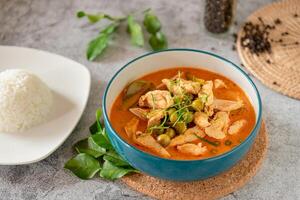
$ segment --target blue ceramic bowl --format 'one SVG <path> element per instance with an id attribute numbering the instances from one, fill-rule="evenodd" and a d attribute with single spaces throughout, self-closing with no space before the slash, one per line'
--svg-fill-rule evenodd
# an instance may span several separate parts
<path id="1" fill-rule="evenodd" d="M 155 177 L 178 181 L 188 181 L 204 179 L 214 176 L 229 169 L 239 161 L 248 151 L 252 145 L 256 137 L 261 125 L 261 101 L 259 93 L 254 83 L 245 72 L 236 65 L 226 59 L 214 54 L 204 51 L 188 49 L 170 49 L 168 50 L 150 53 L 139 57 L 131 61 L 120 69 L 110 80 L 103 97 L 103 109 L 105 126 L 109 137 L 114 147 L 120 155 L 134 167 L 142 172 Z M 241 144 L 230 151 L 218 156 L 206 159 L 185 161 L 183 160 L 174 160 L 166 159 L 154 156 L 140 150 L 132 146 L 119 136 L 110 124 L 110 112 L 113 102 L 127 84 L 132 81 L 146 74 L 163 69 L 178 67 L 180 66 L 191 67 L 196 68 L 200 68 L 215 72 L 229 78 L 242 88 L 249 98 L 253 106 L 256 113 L 256 123 L 251 133 Z"/>

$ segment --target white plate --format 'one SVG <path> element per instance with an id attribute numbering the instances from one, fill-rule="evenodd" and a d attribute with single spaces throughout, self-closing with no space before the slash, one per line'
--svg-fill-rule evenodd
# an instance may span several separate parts
<path id="1" fill-rule="evenodd" d="M 61 145 L 70 134 L 78 122 L 85 108 L 89 95 L 91 79 L 89 71 L 82 65 L 64 57 L 43 51 L 20 47 L 0 46 L 0 71 L 13 68 L 21 68 L 29 70 L 40 77 L 49 87 L 53 91 L 54 97 L 54 108 L 47 122 L 32 128 L 27 131 L 20 133 L 0 133 L 0 165 L 15 165 L 32 163 L 43 159 L 47 157 Z"/>

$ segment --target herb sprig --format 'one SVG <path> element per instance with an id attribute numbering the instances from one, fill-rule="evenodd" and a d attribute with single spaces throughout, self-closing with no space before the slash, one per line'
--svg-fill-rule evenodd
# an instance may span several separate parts
<path id="1" fill-rule="evenodd" d="M 209 144 L 216 147 L 220 145 L 220 143 L 218 141 L 214 142 L 206 139 L 206 138 L 198 136 L 197 134 L 194 134 L 197 138 L 204 142 L 208 143 Z"/>
<path id="2" fill-rule="evenodd" d="M 145 36 L 142 27 L 138 21 L 135 17 L 136 13 L 132 13 L 125 16 L 119 17 L 115 17 L 108 14 L 103 13 L 93 14 L 87 13 L 83 11 L 80 11 L 76 13 L 78 18 L 82 18 L 86 17 L 91 24 L 94 24 L 103 20 L 109 20 L 111 23 L 102 30 L 100 32 L 97 37 L 91 40 L 88 44 L 86 55 L 88 60 L 92 61 L 96 59 L 100 55 L 101 55 L 108 46 L 114 34 L 118 28 L 122 23 L 126 23 L 128 32 L 130 35 L 131 40 L 131 44 L 138 47 L 143 47 L 145 42 L 144 41 Z M 148 9 L 142 12 L 144 15 L 143 24 L 146 30 L 149 35 L 149 44 L 154 51 L 159 50 L 166 49 L 168 46 L 167 38 L 166 37 L 161 30 L 161 22 L 151 9 Z"/>
<path id="3" fill-rule="evenodd" d="M 96 120 L 94 124 L 90 127 L 90 131 L 91 135 L 89 137 L 78 142 L 74 145 L 74 149 L 79 153 L 77 155 L 66 162 L 64 167 L 72 172 L 78 177 L 82 179 L 92 179 L 98 172 L 100 177 L 110 180 L 114 180 L 120 178 L 126 174 L 138 171 L 131 166 L 116 152 L 110 142 L 105 130 L 100 121 L 102 113 L 99 108 L 96 112 Z"/>

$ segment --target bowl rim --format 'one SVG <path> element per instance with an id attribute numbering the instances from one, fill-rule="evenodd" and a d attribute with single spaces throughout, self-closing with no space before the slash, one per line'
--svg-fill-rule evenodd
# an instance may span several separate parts
<path id="1" fill-rule="evenodd" d="M 237 65 L 225 58 L 214 53 L 202 50 L 187 48 L 172 48 L 158 51 L 150 52 L 137 57 L 133 59 L 128 62 L 115 73 L 109 81 L 107 86 L 106 86 L 102 100 L 102 109 L 104 118 L 109 126 L 109 129 L 113 132 L 113 136 L 120 140 L 124 145 L 138 152 L 139 153 L 151 158 L 155 160 L 164 160 L 170 162 L 190 163 L 191 162 L 202 162 L 211 161 L 223 158 L 234 152 L 239 151 L 245 144 L 249 142 L 252 137 L 258 132 L 261 125 L 262 117 L 262 103 L 260 95 L 258 90 L 256 86 L 250 77 Z M 110 122 L 109 117 L 107 113 L 106 106 L 106 98 L 109 90 L 112 83 L 118 76 L 122 71 L 136 61 L 148 56 L 165 52 L 170 52 L 168 51 L 189 52 L 194 52 L 207 55 L 212 56 L 217 59 L 219 59 L 229 64 L 233 67 L 239 70 L 240 73 L 244 76 L 254 89 L 258 100 L 258 109 L 257 120 L 254 127 L 251 132 L 244 141 L 230 150 L 222 154 L 213 157 L 205 158 L 194 160 L 180 160 L 164 158 L 143 151 L 130 144 L 125 140 L 115 131 Z"/>

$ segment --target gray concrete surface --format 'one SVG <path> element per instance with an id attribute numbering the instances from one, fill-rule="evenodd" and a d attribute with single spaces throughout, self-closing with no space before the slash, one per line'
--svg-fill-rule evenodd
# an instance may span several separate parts
<path id="1" fill-rule="evenodd" d="M 117 36 L 111 46 L 100 59 L 95 62 L 88 62 L 85 57 L 85 51 L 87 42 L 96 35 L 99 29 L 103 24 L 92 26 L 87 25 L 86 20 L 77 20 L 74 13 L 78 10 L 85 10 L 93 12 L 104 11 L 116 15 L 121 15 L 133 11 L 153 8 L 159 16 L 162 22 L 164 31 L 168 36 L 170 47 L 181 47 L 194 48 L 212 51 L 234 61 L 238 65 L 240 62 L 236 52 L 231 50 L 233 40 L 230 33 L 217 37 L 210 35 L 205 31 L 202 23 L 204 2 L 200 0 L 170 1 L 171 0 L 158 1 L 100 0 L 102 1 L 86 0 L 82 1 L 60 0 L 0 0 L 0 45 L 12 45 L 36 48 L 60 54 L 75 60 L 87 66 L 92 73 L 92 84 L 90 96 L 87 107 L 78 125 L 71 135 L 59 149 L 46 159 L 37 163 L 21 166 L 0 166 L 0 199 L 6 200 L 15 199 L 33 200 L 38 199 L 80 200 L 121 199 L 149 199 L 148 197 L 135 192 L 119 182 L 108 182 L 99 178 L 88 181 L 82 181 L 72 176 L 63 169 L 64 162 L 73 155 L 71 145 L 88 134 L 88 127 L 94 120 L 94 111 L 101 103 L 101 96 L 109 78 L 124 64 L 131 59 L 148 51 L 148 47 L 140 49 L 130 46 L 127 36 L 121 28 L 123 33 Z M 270 142 L 267 158 L 258 174 L 243 188 L 225 197 L 226 200 L 241 199 L 300 199 L 300 101 L 283 96 L 267 88 L 254 78 L 263 99 L 263 113 L 269 134 Z M 250 13 L 271 0 L 248 0 L 239 2 L 237 16 L 238 26 L 232 27 L 234 32 Z"/>

